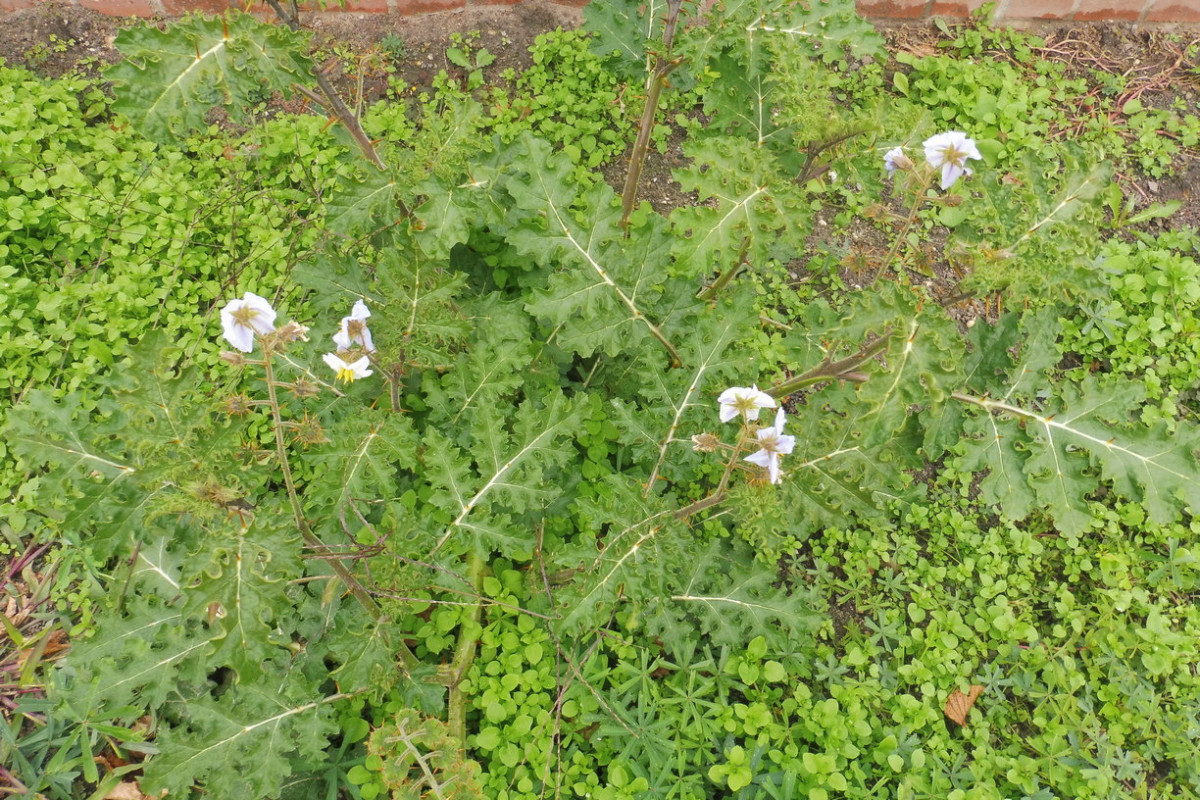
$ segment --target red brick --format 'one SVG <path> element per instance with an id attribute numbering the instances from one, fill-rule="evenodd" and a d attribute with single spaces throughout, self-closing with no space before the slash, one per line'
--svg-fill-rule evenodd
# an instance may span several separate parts
<path id="1" fill-rule="evenodd" d="M 1080 0 L 1079 4 L 1074 17 L 1075 21 L 1139 21 L 1146 7 L 1153 0 Z"/>
<path id="2" fill-rule="evenodd" d="M 386 13 L 390 11 L 388 0 L 348 0 L 347 4 L 344 10 L 351 12 L 376 13 Z M 331 4 L 328 10 L 342 10 Z"/>
<path id="3" fill-rule="evenodd" d="M 412 15 L 430 12 L 461 9 L 467 5 L 466 0 L 395 0 L 395 12 L 401 15 Z"/>
<path id="4" fill-rule="evenodd" d="M 147 17 L 160 15 L 162 11 L 161 5 L 150 0 L 79 0 L 79 5 L 106 15 L 119 16 L 130 16 Z"/>
<path id="5" fill-rule="evenodd" d="M 470 0 L 470 5 L 475 6 L 515 5 L 523 1 L 521 0 Z"/>
<path id="6" fill-rule="evenodd" d="M 1191 0 L 1191 2 L 1181 2 L 1177 0 L 1159 0 L 1147 11 L 1144 22 L 1171 22 L 1200 23 L 1200 0 Z"/>
<path id="7" fill-rule="evenodd" d="M 857 5 L 859 13 L 866 17 L 888 19 L 915 19 L 924 17 L 930 2 L 926 0 L 858 0 Z"/>
<path id="8" fill-rule="evenodd" d="M 6 12 L 22 10 L 33 7 L 38 4 L 38 0 L 0 0 L 0 12 L 6 13 Z"/>
<path id="9" fill-rule="evenodd" d="M 1065 19 L 1069 17 L 1074 5 L 1073 0 L 1010 0 L 1008 6 L 1003 8 L 1004 20 L 1035 19 Z"/>
<path id="10" fill-rule="evenodd" d="M 942 16 L 960 18 L 966 18 L 987 2 L 991 2 L 995 0 L 934 0 L 930 14 L 934 16 Z"/>

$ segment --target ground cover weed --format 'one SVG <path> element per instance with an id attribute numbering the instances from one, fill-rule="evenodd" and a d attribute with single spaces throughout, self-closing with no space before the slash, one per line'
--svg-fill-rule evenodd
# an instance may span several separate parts
<path id="1" fill-rule="evenodd" d="M 1164 304 L 1130 279 L 1139 250 L 1102 245 L 1107 168 L 1089 151 L 1015 147 L 971 131 L 955 97 L 948 115 L 901 130 L 871 129 L 875 112 L 772 113 L 815 86 L 834 92 L 852 83 L 822 64 L 879 55 L 879 41 L 847 2 L 723 4 L 701 19 L 675 1 L 647 18 L 632 2 L 595 0 L 588 8 L 592 47 L 608 74 L 564 37 L 588 81 L 633 80 L 645 97 L 624 190 L 577 178 L 577 156 L 520 129 L 508 141 L 479 139 L 480 104 L 465 93 L 358 117 L 316 74 L 306 92 L 338 121 L 278 119 L 233 142 L 202 126 L 213 100 L 196 74 L 229 82 L 231 104 L 307 72 L 303 38 L 239 14 L 124 32 L 118 44 L 147 68 L 114 67 L 119 112 L 141 133 L 148 172 L 239 159 L 257 178 L 272 267 L 250 276 L 236 258 L 201 271 L 214 291 L 123 351 L 120 366 L 62 386 L 29 379 L 4 428 L 25 483 L 16 497 L 23 519 L 84 548 L 105 574 L 92 625 L 54 672 L 53 716 L 76 753 L 151 716 L 155 754 L 139 765 L 143 791 L 262 797 L 319 792 L 357 796 L 622 797 L 1050 796 L 1115 797 L 1150 782 L 1181 797 L 1194 790 L 1195 614 L 1194 508 L 1200 432 L 1146 397 L 1146 383 L 1063 359 L 1080 309 L 1091 303 L 1108 319 Z M 891 233 L 865 287 L 772 303 L 779 267 L 804 252 L 827 186 L 873 191 Z M 674 80 L 701 89 L 708 125 L 687 127 L 690 164 L 675 175 L 701 202 L 663 216 L 636 202 L 639 171 Z M 194 214 L 179 260 L 203 241 L 236 249 L 239 234 Z M 128 259 L 151 233 L 122 222 L 99 239 Z M 213 52 L 278 52 L 264 76 Z M 965 325 L 949 310 L 985 296 L 998 310 Z M 1187 274 L 1187 262 L 1146 257 L 1145 275 Z M 280 216 L 280 205 L 315 199 L 313 215 Z M 1051 99 L 1014 90 L 1011 100 L 1026 111 Z M 215 169 L 223 206 L 243 202 Z M 945 711 L 955 696 L 972 697 L 957 723 Z"/>

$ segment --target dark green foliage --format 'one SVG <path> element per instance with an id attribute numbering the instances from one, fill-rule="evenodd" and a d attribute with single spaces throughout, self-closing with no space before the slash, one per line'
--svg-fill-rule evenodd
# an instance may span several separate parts
<path id="1" fill-rule="evenodd" d="M 126 116 L 141 134 L 154 141 L 169 143 L 204 127 L 206 114 L 216 105 L 225 108 L 235 120 L 243 120 L 245 107 L 277 91 L 290 94 L 294 82 L 307 83 L 312 64 L 303 53 L 308 38 L 283 26 L 260 22 L 248 14 L 232 13 L 216 18 L 194 15 L 179 21 L 167 31 L 148 26 L 126 28 L 120 32 L 113 43 L 125 58 L 106 71 L 106 78 L 123 87 L 113 110 Z"/>
<path id="2" fill-rule="evenodd" d="M 97 359 L 76 370 L 53 347 L 5 369 L 16 405 L 2 429 L 27 482 L 19 511 L 87 549 L 107 587 L 92 627 L 59 663 L 54 690 L 80 731 L 66 745 L 84 754 L 97 737 L 149 716 L 158 753 L 144 764 L 144 791 L 224 796 L 489 797 L 826 797 L 855 794 L 1108 797 L 1154 778 L 1181 797 L 1194 785 L 1194 555 L 1198 433 L 1186 419 L 1137 424 L 1144 388 L 1062 358 L 1086 300 L 1104 323 L 1147 305 L 1146 331 L 1174 330 L 1162 309 L 1190 274 L 1184 258 L 1131 267 L 1131 249 L 1110 249 L 1109 276 L 1091 269 L 1105 223 L 1097 199 L 1108 174 L 1077 154 L 1020 157 L 984 140 L 975 174 L 942 193 L 923 164 L 883 185 L 878 145 L 855 137 L 870 115 L 804 99 L 850 86 L 846 48 L 869 57 L 879 43 L 847 2 L 724 2 L 679 32 L 677 77 L 703 91 L 707 126 L 683 125 L 690 164 L 676 176 L 700 203 L 665 217 L 646 207 L 622 209 L 608 183 L 578 176 L 592 135 L 598 152 L 625 139 L 600 106 L 662 45 L 659 15 L 600 0 L 586 12 L 612 73 L 573 36 L 539 44 L 543 70 L 517 87 L 539 92 L 553 64 L 598 92 L 579 120 L 549 93 L 533 127 L 561 140 L 552 145 L 508 117 L 480 142 L 478 106 L 460 91 L 438 108 L 376 107 L 364 124 L 383 144 L 384 169 L 354 163 L 317 120 L 280 120 L 243 138 L 137 149 L 142 178 L 124 178 L 92 150 L 119 151 L 115 130 L 75 124 L 59 151 L 11 133 L 13 219 L 4 239 L 22 346 L 42 342 L 42 324 L 75 316 L 66 350 Z M 797 258 L 829 245 L 809 225 L 824 199 L 861 193 L 912 206 L 876 212 L 884 249 L 853 291 Z M 212 87 L 239 103 L 308 66 L 296 40 L 231 16 L 222 28 L 191 19 L 172 32 L 127 35 L 170 44 L 180 59 L 203 38 L 215 54 L 258 32 L 291 55 L 261 79 L 233 64 Z M 217 360 L 217 306 L 256 289 L 308 332 L 261 338 L 254 353 Z M 338 321 L 361 298 L 371 309 L 373 375 L 338 386 L 322 360 Z M 774 410 L 720 422 L 717 397 L 729 386 L 770 388 L 785 409 L 779 485 L 745 457 L 781 442 Z M 951 690 L 985 686 L 966 726 L 948 732 L 942 707 Z M 950 308 L 972 292 L 1007 292 L 1008 309 L 962 321 Z M 139 311 L 128 318 L 82 301 L 109 276 Z M 84 114 L 64 93 L 4 76 L 54 114 Z M 124 94 L 160 132 L 193 122 L 198 104 L 162 120 L 136 91 Z M 54 126 L 15 89 L 12 118 L 44 132 Z M 449 58 L 477 75 L 490 54 L 461 46 Z M 90 225 L 67 225 L 55 214 L 87 196 Z M 91 352 L 112 331 L 143 344 Z M 120 217 L 102 199 L 128 196 Z"/>

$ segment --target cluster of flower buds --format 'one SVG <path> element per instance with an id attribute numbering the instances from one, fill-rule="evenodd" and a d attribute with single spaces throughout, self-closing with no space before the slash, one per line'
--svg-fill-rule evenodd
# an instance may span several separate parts
<path id="1" fill-rule="evenodd" d="M 970 159 L 982 159 L 975 142 L 963 133 L 956 130 L 933 135 L 923 143 L 926 161 L 933 170 L 941 170 L 941 189 L 946 191 L 962 176 L 970 176 L 973 172 L 966 162 Z M 915 167 L 913 161 L 905 154 L 902 147 L 895 147 L 887 152 L 884 157 L 884 164 L 889 176 L 894 176 L 897 171 L 912 171 Z"/>

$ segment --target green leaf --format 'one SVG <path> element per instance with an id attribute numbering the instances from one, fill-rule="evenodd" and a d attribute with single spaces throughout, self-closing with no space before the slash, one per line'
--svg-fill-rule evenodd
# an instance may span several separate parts
<path id="1" fill-rule="evenodd" d="M 333 704 L 346 695 L 334 695 L 310 700 L 294 679 L 286 679 L 279 684 L 264 687 L 234 683 L 217 699 L 203 697 L 187 700 L 185 725 L 162 728 L 156 738 L 162 754 L 147 761 L 141 788 L 152 795 L 165 790 L 171 795 L 187 796 L 195 782 L 203 785 L 207 794 L 218 797 L 276 797 L 293 770 L 289 755 L 319 763 L 324 760 L 328 738 L 338 732 L 332 718 Z M 272 672 L 291 677 L 296 673 L 271 664 Z"/>
<path id="2" fill-rule="evenodd" d="M 1149 427 L 1131 424 L 1130 416 L 1144 398 L 1144 389 L 1139 383 L 1103 389 L 1091 375 L 1079 387 L 1063 384 L 1060 395 L 1046 400 L 1027 399 L 1023 402 L 982 398 L 966 400 L 994 415 L 1022 421 L 1022 425 L 994 423 L 994 429 L 1008 435 L 1028 456 L 1020 465 L 1036 500 L 1051 512 L 1059 529 L 1072 535 L 1084 531 L 1091 521 L 1086 498 L 1098 488 L 1101 476 L 1112 482 L 1115 491 L 1144 505 L 1153 521 L 1164 524 L 1178 519 L 1182 511 L 1193 508 L 1200 491 L 1200 464 L 1196 461 L 1200 446 L 1200 427 L 1179 425 L 1174 434 L 1164 425 Z M 1006 469 L 1003 478 L 984 483 L 991 502 L 998 501 L 1007 483 L 1018 477 Z M 1006 515 L 1019 520 L 1020 507 L 1013 513 L 1002 507 Z"/>
<path id="3" fill-rule="evenodd" d="M 694 160 L 692 165 L 673 174 L 684 192 L 696 191 L 701 204 L 675 209 L 670 216 L 676 234 L 673 251 L 683 275 L 702 276 L 737 268 L 744 262 L 760 263 L 775 253 L 789 256 L 802 251 L 807 230 L 807 207 L 799 189 L 790 181 L 772 154 L 752 141 L 734 137 L 707 137 L 685 144 L 685 153 Z"/>
<path id="4" fill-rule="evenodd" d="M 716 396 L 725 386 L 713 387 L 713 381 L 724 378 L 733 383 L 749 383 L 753 376 L 745 374 L 744 360 L 740 355 L 728 352 L 729 345 L 757 324 L 757 315 L 747 294 L 742 292 L 729 301 L 717 303 L 711 308 L 703 306 L 676 325 L 687 332 L 682 350 L 683 366 L 669 370 L 657 350 L 644 355 L 637 365 L 639 403 L 635 406 L 615 402 L 617 424 L 623 430 L 622 443 L 633 444 L 632 458 L 648 465 L 650 470 L 647 486 L 658 492 L 660 480 L 672 481 L 688 479 L 694 469 L 691 436 L 714 429 L 718 422 Z"/>
<path id="5" fill-rule="evenodd" d="M 68 701 L 77 708 L 88 708 L 98 719 L 125 712 L 127 707 L 157 709 L 181 691 L 190 693 L 205 683 L 208 673 L 206 656 L 211 652 L 217 633 L 197 623 L 188 623 L 180 609 L 157 598 L 134 596 L 126 605 L 124 612 L 112 612 L 97 616 L 93 638 L 73 644 L 68 668 L 57 671 L 55 679 Z"/>
<path id="6" fill-rule="evenodd" d="M 820 622 L 819 604 L 814 595 L 794 587 L 779 587 L 772 571 L 763 569 L 749 548 L 720 538 L 704 543 L 685 544 L 686 555 L 675 565 L 684 567 L 683 572 L 663 597 L 645 597 L 647 630 L 670 646 L 683 646 L 694 626 L 712 644 L 744 647 L 755 636 L 764 635 L 770 651 L 791 652 L 800 648 Z M 770 674 L 778 676 L 778 670 L 770 669 Z"/>
<path id="7" fill-rule="evenodd" d="M 735 58 L 746 66 L 756 63 L 758 53 L 770 46 L 773 39 L 785 39 L 808 45 L 813 54 L 832 60 L 842 58 L 847 47 L 858 56 L 876 56 L 883 52 L 883 40 L 868 21 L 857 14 L 854 0 L 827 0 L 823 2 L 798 3 L 785 0 L 722 0 L 706 16 L 710 23 L 689 31 L 680 48 L 699 66 L 706 65 L 713 58 L 729 50 L 732 42 Z M 746 32 L 742 37 L 729 37 L 729 30 Z"/>
<path id="8" fill-rule="evenodd" d="M 424 459 L 432 482 L 447 494 L 440 504 L 456 516 L 443 529 L 434 547 L 435 551 L 463 532 L 470 533 L 474 551 L 486 556 L 496 551 L 513 556 L 530 552 L 532 545 L 532 519 L 528 528 L 514 524 L 512 517 L 542 509 L 562 491 L 547 477 L 565 466 L 576 453 L 570 438 L 580 425 L 579 405 L 556 393 L 538 400 L 528 399 L 514 410 L 492 407 L 481 408 L 472 426 L 473 442 L 469 450 L 475 461 L 475 473 L 466 467 L 460 451 L 435 429 L 426 436 Z"/>
<path id="9" fill-rule="evenodd" d="M 1020 358 L 1009 371 L 1008 389 L 994 389 L 988 394 L 954 394 L 957 401 L 982 412 L 965 421 L 959 468 L 985 473 L 979 487 L 985 500 L 998 506 L 1007 518 L 1021 520 L 1038 507 L 1047 509 L 1061 531 L 1077 535 L 1092 522 L 1087 500 L 1106 478 L 1121 495 L 1143 503 L 1153 521 L 1164 523 L 1174 520 L 1200 496 L 1200 465 L 1196 462 L 1200 444 L 1200 428 L 1181 422 L 1172 436 L 1165 425 L 1149 427 L 1131 422 L 1144 399 L 1144 387 L 1138 383 L 1102 387 L 1094 376 L 1088 374 L 1080 384 L 1060 380 L 1051 390 L 1047 373 L 1058 359 L 1054 344 L 1059 326 L 1051 313 L 1047 312 L 1030 318 Z"/>
<path id="10" fill-rule="evenodd" d="M 886 371 L 871 375 L 857 394 L 857 401 L 871 408 L 855 421 L 860 430 L 862 447 L 870 448 L 888 441 L 904 427 L 915 408 L 937 409 L 961 383 L 960 368 L 963 360 L 964 348 L 955 325 L 940 308 L 917 310 L 914 305 L 902 310 L 884 356 Z"/>
<path id="11" fill-rule="evenodd" d="M 337 520 L 343 514 L 354 520 L 354 514 L 344 509 L 353 500 L 373 501 L 395 497 L 398 471 L 415 461 L 417 437 L 408 418 L 400 414 L 376 409 L 357 407 L 348 417 L 327 428 L 330 441 L 299 454 L 299 459 L 313 466 L 320 479 L 310 484 L 305 494 L 306 507 Z"/>
<path id="12" fill-rule="evenodd" d="M 369 620 L 358 605 L 348 605 L 339 609 L 333 623 L 321 638 L 320 643 L 327 651 L 326 658 L 335 664 L 330 672 L 330 678 L 336 682 L 339 691 L 349 693 L 370 692 L 375 698 L 383 698 L 404 676 L 397 655 L 396 643 L 402 639 L 403 631 L 387 614 L 376 620 Z"/>
<path id="13" fill-rule="evenodd" d="M 388 298 L 388 303 L 376 306 L 376 310 L 388 324 L 379 327 L 378 345 L 400 362 L 418 366 L 441 366 L 447 358 L 447 353 L 469 337 L 470 326 L 459 306 L 459 296 L 466 287 L 467 275 L 447 269 L 442 264 L 427 256 L 406 236 L 396 236 L 391 245 L 382 252 L 376 271 L 379 293 Z"/>
<path id="14" fill-rule="evenodd" d="M 431 420 L 439 426 L 444 424 L 450 431 L 462 430 L 461 421 L 470 420 L 482 409 L 490 407 L 515 393 L 525 380 L 524 370 L 529 366 L 533 356 L 529 339 L 524 341 L 485 339 L 458 356 L 453 366 L 440 377 L 426 372 L 423 387 L 431 413 Z"/>
<path id="15" fill-rule="evenodd" d="M 291 616 L 292 602 L 287 592 L 288 580 L 304 573 L 299 559 L 300 535 L 292 528 L 270 525 L 279 516 L 261 509 L 246 527 L 235 519 L 206 533 L 203 549 L 191 558 L 183 577 L 188 588 L 185 597 L 184 615 L 192 619 L 204 620 L 215 633 L 213 640 L 216 648 L 209 657 L 213 662 L 226 664 L 236 672 L 241 681 L 251 683 L 261 678 L 264 661 L 283 652 L 282 646 L 273 642 L 273 632 L 280 627 L 280 620 Z"/>
<path id="16" fill-rule="evenodd" d="M 482 800 L 485 796 L 479 785 L 479 764 L 463 755 L 463 743 L 450 734 L 447 724 L 439 720 L 423 717 L 413 709 L 403 709 L 371 734 L 367 750 L 381 762 L 380 778 L 398 800 L 422 800 L 433 797 L 449 800 Z M 482 736 L 495 728 L 486 728 Z"/>
<path id="17" fill-rule="evenodd" d="M 613 613 L 612 604 L 623 595 L 624 587 L 636 588 L 639 595 L 660 598 L 667 594 L 677 540 L 686 527 L 675 515 L 675 508 L 661 495 L 642 496 L 641 487 L 624 476 L 612 475 L 605 479 L 596 497 L 578 502 L 575 512 L 580 521 L 582 538 L 575 547 L 562 547 L 555 555 L 555 563 L 576 573 L 571 585 L 557 597 L 565 608 L 557 625 L 565 637 L 603 626 Z"/>
<path id="18" fill-rule="evenodd" d="M 637 347 L 648 332 L 666 348 L 675 362 L 679 354 L 655 321 L 655 307 L 668 277 L 667 265 L 670 242 L 663 219 L 652 214 L 626 238 L 619 224 L 621 213 L 613 190 L 601 181 L 579 196 L 570 177 L 573 167 L 568 158 L 550 152 L 548 143 L 526 136 L 512 156 L 517 168 L 504 183 L 513 200 L 507 239 L 518 251 L 554 268 L 547 289 L 537 292 L 526 308 L 559 328 L 558 339 L 565 346 L 586 357 L 599 350 L 612 355 Z"/>
<path id="19" fill-rule="evenodd" d="M 120 86 L 113 110 L 126 116 L 137 130 L 152 141 L 173 142 L 205 126 L 205 116 L 217 104 L 227 109 L 235 120 L 243 120 L 243 108 L 276 90 L 290 96 L 292 84 L 309 80 L 312 66 L 307 56 L 309 35 L 259 21 L 249 15 L 231 11 L 223 17 L 211 18 L 195 15 L 171 22 L 165 31 L 151 25 L 121 29 L 113 44 L 126 58 L 106 70 L 105 77 Z"/>
<path id="20" fill-rule="evenodd" d="M 427 199 L 416 209 L 415 216 L 422 221 L 416 236 L 424 250 L 433 258 L 446 259 L 455 245 L 467 242 L 471 232 L 499 218 L 504 211 L 496 199 L 497 179 L 506 165 L 498 159 L 493 158 L 474 162 L 470 174 L 457 176 L 453 181 L 431 176 L 417 186 L 417 191 Z"/>
<path id="21" fill-rule="evenodd" d="M 613 69 L 629 81 L 644 81 L 648 67 L 647 58 L 647 45 L 661 39 L 663 22 L 667 12 L 667 2 L 663 0 L 598 0 L 586 4 L 583 11 L 584 26 L 591 34 L 590 49 L 599 56 L 613 56 Z"/>
<path id="22" fill-rule="evenodd" d="M 749 140 L 756 148 L 773 144 L 786 144 L 790 139 L 791 132 L 779 126 L 774 107 L 773 95 L 775 88 L 770 68 L 747 70 L 732 56 L 724 55 L 712 62 L 709 68 L 719 74 L 713 85 L 704 95 L 704 112 L 714 117 L 712 124 L 723 133 Z"/>
<path id="23" fill-rule="evenodd" d="M 236 430 L 215 421 L 208 404 L 196 396 L 202 383 L 195 369 L 178 370 L 179 349 L 165 344 L 165 337 L 155 333 L 134 348 L 127 367 L 107 377 L 106 393 L 98 403 L 90 421 L 77 410 L 88 405 L 74 392 L 57 401 L 47 392 L 34 389 L 9 414 L 4 432 L 15 454 L 30 466 L 51 468 L 42 478 L 43 496 L 53 499 L 47 515 L 65 509 L 60 524 L 66 536 L 87 536 L 87 543 L 101 560 L 117 554 L 131 556 L 135 540 L 149 541 L 162 513 L 200 512 L 196 499 L 200 485 L 222 486 L 230 479 L 228 467 Z M 214 503 L 202 510 L 224 514 Z"/>
<path id="24" fill-rule="evenodd" d="M 362 168 L 367 172 L 366 176 L 343 177 L 339 182 L 337 191 L 331 193 L 326 203 L 326 224 L 330 231 L 354 238 L 365 236 L 398 224 L 403 218 L 403 213 L 398 203 L 398 184 L 394 177 L 369 165 Z"/>

